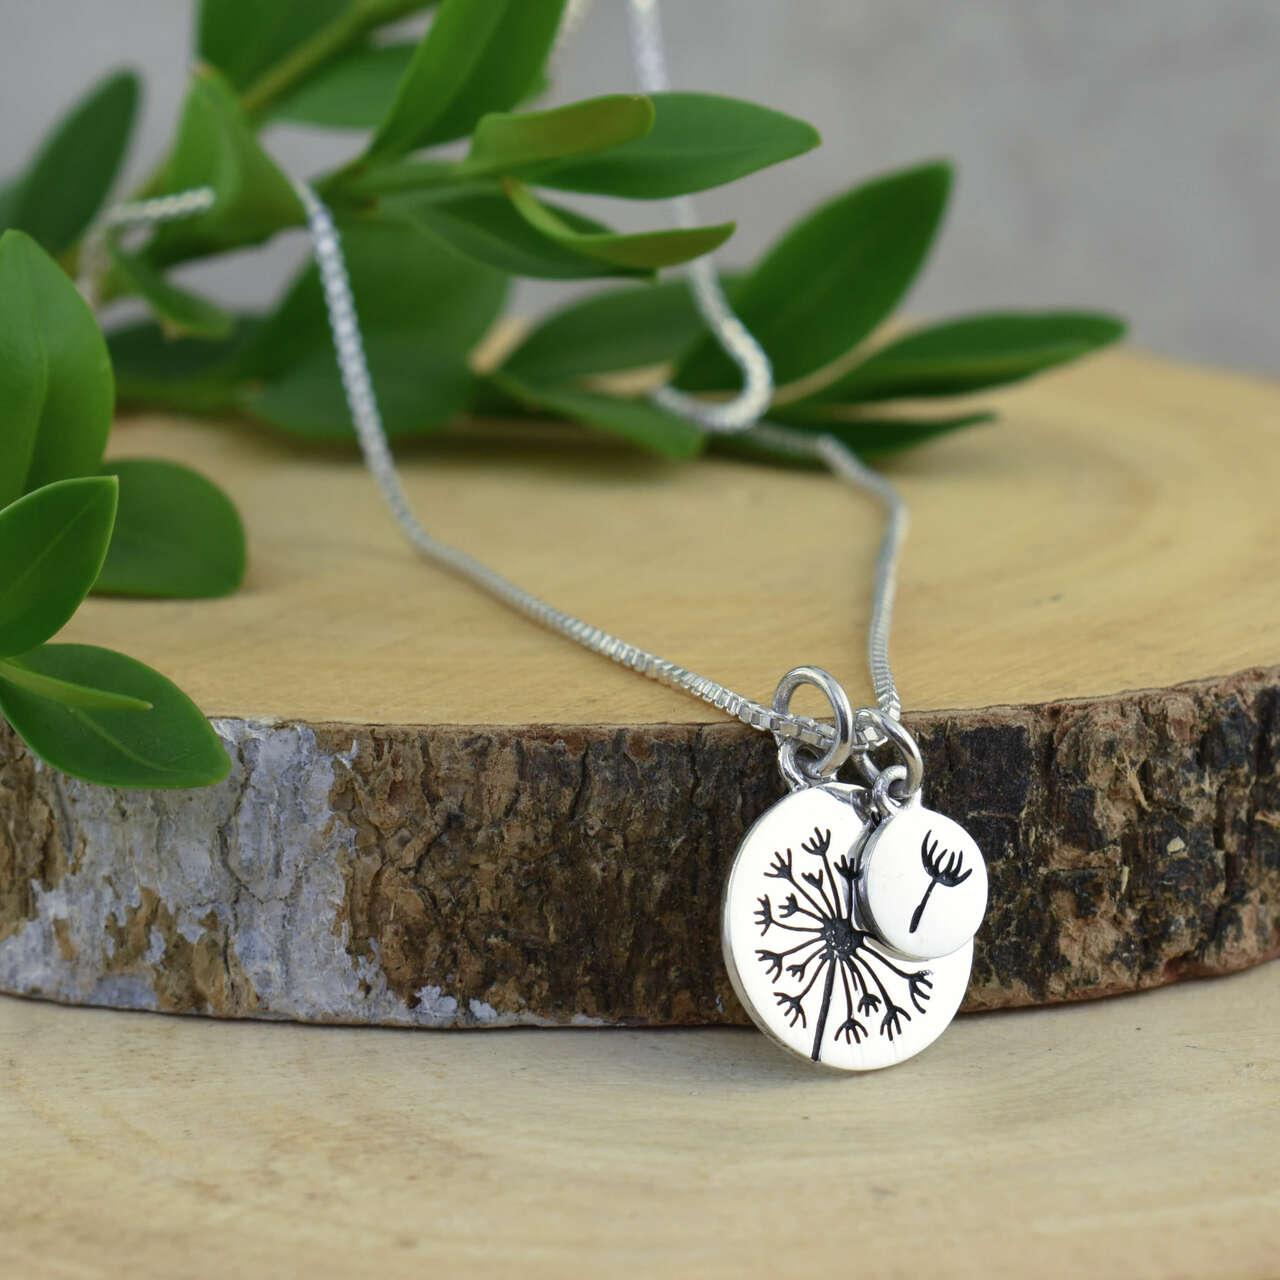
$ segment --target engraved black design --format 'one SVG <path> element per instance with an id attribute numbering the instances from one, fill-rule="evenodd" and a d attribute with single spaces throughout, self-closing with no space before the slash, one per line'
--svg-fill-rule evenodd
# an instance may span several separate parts
<path id="1" fill-rule="evenodd" d="M 972 868 L 963 871 L 963 851 L 939 850 L 939 842 L 931 839 L 932 831 L 928 831 L 922 841 L 921 850 L 922 863 L 930 878 L 930 882 L 910 921 L 909 933 L 916 931 L 933 890 L 939 884 L 952 889 L 967 880 L 972 873 Z"/>
<path id="2" fill-rule="evenodd" d="M 815 827 L 811 837 L 801 842 L 801 850 L 815 861 L 812 869 L 796 870 L 792 848 L 776 853 L 765 875 L 786 885 L 774 895 L 760 896 L 755 916 L 763 937 L 773 929 L 804 936 L 783 950 L 757 949 L 756 958 L 766 966 L 770 980 L 782 983 L 773 996 L 791 1026 L 808 1027 L 810 1014 L 815 1014 L 811 1059 L 820 1060 L 838 976 L 846 1013 L 830 1038 L 858 1045 L 871 1034 L 868 1024 L 878 1021 L 878 1034 L 891 1041 L 902 1032 L 912 1013 L 890 995 L 890 988 L 906 984 L 906 999 L 922 1016 L 933 986 L 929 970 L 905 970 L 878 949 L 871 934 L 854 923 L 856 865 L 846 853 L 832 863 L 829 854 L 832 832 Z M 809 997 L 822 984 L 816 1006 Z"/>

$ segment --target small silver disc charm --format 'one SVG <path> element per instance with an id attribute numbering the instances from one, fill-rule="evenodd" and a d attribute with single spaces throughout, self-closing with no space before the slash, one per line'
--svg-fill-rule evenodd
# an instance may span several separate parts
<path id="1" fill-rule="evenodd" d="M 905 957 L 926 961 L 948 956 L 970 942 L 981 924 L 987 903 L 988 886 L 985 862 L 973 838 L 954 820 L 924 807 L 917 798 L 885 817 L 868 837 L 862 856 L 858 889 L 860 912 L 882 942 Z"/>
<path id="2" fill-rule="evenodd" d="M 861 849 L 869 831 L 862 788 L 829 782 L 798 789 L 767 810 L 745 835 L 730 872 L 724 899 L 722 935 L 726 965 L 738 997 L 758 1027 L 783 1047 L 823 1065 L 844 1070 L 870 1070 L 898 1063 L 928 1046 L 948 1026 L 967 988 L 972 956 L 971 942 L 927 965 L 905 960 L 880 943 L 863 915 L 856 887 Z"/>

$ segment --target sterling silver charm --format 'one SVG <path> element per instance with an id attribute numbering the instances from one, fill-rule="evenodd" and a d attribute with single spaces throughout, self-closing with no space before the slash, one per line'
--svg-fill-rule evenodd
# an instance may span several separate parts
<path id="1" fill-rule="evenodd" d="M 759 1028 L 784 1047 L 823 1065 L 849 1070 L 872 1070 L 907 1059 L 929 1045 L 947 1027 L 967 988 L 972 952 L 971 942 L 936 962 L 921 965 L 896 956 L 874 936 L 860 913 L 855 886 L 860 842 L 868 827 L 856 799 L 861 789 L 842 784 L 814 785 L 787 796 L 762 815 L 743 840 L 730 874 L 724 903 L 723 940 L 727 969 L 738 997 Z"/>
<path id="2" fill-rule="evenodd" d="M 819 760 L 804 760 L 793 738 L 780 742 L 780 769 L 792 792 L 764 813 L 746 834 L 733 864 L 725 890 L 722 936 L 726 965 L 736 994 L 756 1024 L 778 1044 L 817 1063 L 843 1070 L 872 1070 L 902 1061 L 925 1049 L 949 1024 L 967 988 L 975 934 L 986 903 L 986 872 L 976 846 L 957 824 L 919 804 L 920 754 L 904 728 L 878 712 L 852 712 L 845 693 L 829 674 L 816 668 L 797 668 L 780 683 L 773 708 L 785 711 L 798 684 L 815 684 L 827 694 L 836 715 L 836 741 Z M 906 764 L 879 770 L 869 762 L 869 730 L 902 750 Z M 837 769 L 854 750 L 871 787 L 834 782 Z M 914 867 L 906 867 L 905 850 L 916 844 Z"/>
<path id="3" fill-rule="evenodd" d="M 885 944 L 905 956 L 925 961 L 950 954 L 972 939 L 984 917 L 987 899 L 987 878 L 984 860 L 975 842 L 961 826 L 949 818 L 922 806 L 919 796 L 880 822 L 865 844 L 857 886 L 861 914 Z"/>

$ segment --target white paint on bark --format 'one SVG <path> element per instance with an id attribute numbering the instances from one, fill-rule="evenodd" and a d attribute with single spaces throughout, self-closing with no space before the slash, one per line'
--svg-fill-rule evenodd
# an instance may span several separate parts
<path id="1" fill-rule="evenodd" d="M 166 947 L 162 930 L 152 925 L 147 953 L 134 972 L 120 972 L 113 932 L 124 927 L 150 890 L 170 912 L 180 937 L 197 944 L 213 921 L 229 935 L 229 947 L 260 1000 L 262 1017 L 430 1026 L 528 1022 L 528 1015 L 501 1013 L 474 999 L 462 1015 L 458 999 L 438 985 L 423 986 L 415 1009 L 389 989 L 377 956 L 354 958 L 347 952 L 348 927 L 339 923 L 345 895 L 343 864 L 353 851 L 354 831 L 328 805 L 336 770 L 350 766 L 356 747 L 332 757 L 318 749 L 315 733 L 305 725 L 226 720 L 214 722 L 233 758 L 232 775 L 219 787 L 183 792 L 122 793 L 57 776 L 53 779 L 72 870 L 50 891 L 35 885 L 36 914 L 0 945 L 0 988 L 73 1002 L 143 1009 L 158 1007 L 152 968 L 163 963 Z"/>

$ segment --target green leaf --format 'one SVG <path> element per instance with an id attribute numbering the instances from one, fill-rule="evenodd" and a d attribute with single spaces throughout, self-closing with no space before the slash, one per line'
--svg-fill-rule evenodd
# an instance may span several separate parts
<path id="1" fill-rule="evenodd" d="M 345 224 L 340 230 L 372 373 L 388 431 L 396 435 L 419 433 L 444 425 L 465 406 L 471 383 L 468 355 L 499 313 L 508 285 L 504 275 L 457 253 L 435 235 L 406 218 L 384 216 Z M 350 438 L 351 426 L 333 352 L 327 312 L 315 268 L 306 268 L 244 356 L 245 366 L 261 383 L 244 391 L 242 403 L 247 410 L 284 429 L 319 438 Z"/>
<path id="2" fill-rule="evenodd" d="M 375 129 L 391 109 L 398 84 L 406 72 L 417 46 L 411 42 L 382 46 L 367 46 L 356 49 L 306 81 L 272 107 L 270 113 L 273 120 L 334 129 Z"/>
<path id="3" fill-rule="evenodd" d="M 216 194 L 212 207 L 204 213 L 159 227 L 148 249 L 148 259 L 160 265 L 262 242 L 283 229 L 305 221 L 301 204 L 291 183 L 263 151 L 230 86 L 215 70 L 201 66 L 194 73 L 171 154 L 153 193 L 182 192 L 207 186 Z"/>
<path id="4" fill-rule="evenodd" d="M 771 410 L 770 419 L 789 425 L 798 426 L 810 431 L 833 435 L 859 455 L 877 455 L 911 447 L 954 431 L 994 421 L 996 414 L 989 412 L 978 412 L 956 416 L 925 419 L 898 417 L 871 418 L 842 416 L 817 416 L 788 407 Z M 753 451 L 774 454 L 768 446 L 749 436 L 744 438 Z"/>
<path id="5" fill-rule="evenodd" d="M 220 71 L 239 90 L 248 87 L 256 78 L 346 11 L 351 0 L 201 0 L 197 23 L 197 57 Z"/>
<path id="6" fill-rule="evenodd" d="M 30 237 L 13 229 L 0 236 L 0 404 L 3 408 L 3 445 L 0 449 L 0 506 L 27 490 L 67 477 L 96 473 L 113 416 L 114 386 L 106 345 L 91 312 L 64 272 Z"/>
<path id="7" fill-rule="evenodd" d="M 116 275 L 130 291 L 142 297 L 161 321 L 164 332 L 172 337 L 191 336 L 214 339 L 226 338 L 235 326 L 234 318 L 215 304 L 172 283 L 143 257 L 126 253 L 113 243 L 109 250 Z"/>
<path id="8" fill-rule="evenodd" d="M 67 683 L 133 698 L 150 704 L 150 711 L 93 709 L 64 705 L 0 678 L 0 710 L 35 754 L 54 768 L 91 782 L 122 788 L 183 788 L 209 785 L 223 780 L 231 766 L 221 742 L 202 713 L 171 681 L 141 663 L 111 650 L 83 645 L 47 645 L 22 656 L 22 663 L 28 670 Z"/>
<path id="9" fill-rule="evenodd" d="M 11 178 L 0 183 L 0 233 L 12 227 L 18 210 L 18 204 L 21 194 L 21 184 L 19 178 Z"/>
<path id="10" fill-rule="evenodd" d="M 636 95 L 614 95 L 582 101 L 544 112 L 512 114 L 495 113 L 484 116 L 474 130 L 469 155 L 459 167 L 459 173 L 468 177 L 493 175 L 523 177 L 564 158 L 592 155 L 644 136 L 654 126 L 655 110 L 651 99 Z"/>
<path id="11" fill-rule="evenodd" d="M 705 325 L 695 306 L 687 280 L 628 286 L 599 292 L 556 311 L 535 327 L 505 361 L 502 369 L 541 384 L 551 384 L 585 376 L 642 368 L 674 359 L 704 332 Z"/>
<path id="12" fill-rule="evenodd" d="M 782 385 L 809 374 L 846 354 L 895 309 L 920 269 L 938 229 L 951 186 L 952 172 L 948 164 L 932 163 L 874 179 L 826 203 L 795 225 L 746 277 L 732 299 L 738 315 L 765 348 L 773 363 L 775 380 Z M 676 381 L 688 390 L 724 389 L 737 385 L 738 370 L 714 342 L 707 338 L 683 362 Z"/>
<path id="13" fill-rule="evenodd" d="M 238 384 L 243 375 L 242 359 L 246 349 L 258 336 L 261 322 L 243 318 L 235 319 L 233 331 L 224 339 L 214 340 L 169 337 L 157 323 L 147 321 L 112 330 L 106 336 L 116 376 L 118 400 L 123 405 L 161 405 L 194 413 L 220 413 L 235 408 Z"/>
<path id="14" fill-rule="evenodd" d="M 318 188 L 320 195 L 358 206 L 397 196 L 439 198 L 448 199 L 478 191 L 491 193 L 499 188 L 495 181 L 465 182 L 460 180 L 458 163 L 439 160 L 409 159 L 380 164 L 370 169 L 340 171 L 322 182 Z"/>
<path id="15" fill-rule="evenodd" d="M 0 682 L 9 683 L 24 691 L 48 698 L 67 706 L 93 710 L 143 711 L 152 710 L 152 704 L 142 699 L 91 688 L 37 673 L 16 657 L 0 661 Z"/>
<path id="16" fill-rule="evenodd" d="M 705 190 L 734 180 L 812 149 L 821 140 L 816 130 L 802 121 L 753 103 L 713 95 L 689 93 L 663 93 L 651 95 L 656 115 L 652 129 L 644 136 L 596 156 L 550 166 L 537 176 L 538 184 L 568 190 L 641 199 L 656 199 Z"/>
<path id="17" fill-rule="evenodd" d="M 921 329 L 893 341 L 808 398 L 804 403 L 862 402 L 904 397 L 955 395 L 1015 382 L 1052 366 L 1068 362 L 1119 339 L 1126 328 L 1120 319 L 1100 313 L 1064 311 L 1036 313 L 1014 312 L 973 315 Z"/>
<path id="18" fill-rule="evenodd" d="M 647 274 L 643 269 L 619 266 L 585 254 L 545 235 L 530 224 L 506 196 L 495 192 L 466 192 L 422 201 L 409 206 L 415 219 L 462 254 L 509 274 L 548 279 L 574 279 Z M 566 226 L 585 235 L 610 233 L 602 224 L 562 207 L 554 210 Z"/>
<path id="19" fill-rule="evenodd" d="M 66 624 L 94 584 L 107 552 L 117 505 L 117 482 L 108 476 L 63 480 L 37 489 L 0 510 L 0 656 L 19 654 L 46 641 Z"/>
<path id="20" fill-rule="evenodd" d="M 474 379 L 463 354 L 426 347 L 412 334 L 385 333 L 366 337 L 367 353 L 385 429 L 391 438 L 426 434 L 443 427 L 466 408 Z M 354 437 L 350 416 L 331 352 L 316 351 L 260 388 L 244 390 L 240 403 L 244 411 L 285 432 L 318 441 L 350 440 Z"/>
<path id="21" fill-rule="evenodd" d="M 564 418 L 605 432 L 659 454 L 676 459 L 685 459 L 699 454 L 704 444 L 704 434 L 689 421 L 646 400 L 617 397 L 604 394 L 541 386 L 523 381 L 503 371 L 492 375 L 490 379 L 501 391 L 533 410 Z"/>
<path id="22" fill-rule="evenodd" d="M 646 271 L 676 265 L 701 256 L 720 246 L 735 231 L 734 223 L 640 233 L 586 232 L 576 229 L 561 213 L 542 203 L 525 187 L 515 180 L 508 180 L 506 187 L 508 196 L 522 218 L 535 230 L 562 247 L 613 266 Z"/>
<path id="23" fill-rule="evenodd" d="M 467 135 L 482 116 L 494 111 L 508 111 L 525 98 L 534 85 L 553 44 L 566 0 L 444 0 L 399 86 L 392 109 L 371 142 L 367 156 L 393 156 Z"/>
<path id="24" fill-rule="evenodd" d="M 239 515 L 228 497 L 211 481 L 187 467 L 167 461 L 144 459 L 115 460 L 104 469 L 119 481 L 119 504 L 109 550 L 94 589 L 99 594 L 188 599 L 224 596 L 240 588 L 245 573 L 245 534 Z"/>
<path id="25" fill-rule="evenodd" d="M 0 227 L 12 226 L 30 233 L 49 253 L 59 254 L 73 244 L 85 231 L 105 201 L 118 175 L 134 127 L 139 95 L 139 79 L 131 72 L 118 72 L 102 81 L 73 107 L 46 138 L 22 175 L 11 184 Z"/>
<path id="26" fill-rule="evenodd" d="M 535 76 L 528 89 L 516 105 L 525 105 L 538 101 L 551 91 L 552 83 L 548 63 L 544 63 L 544 65 Z"/>
<path id="27" fill-rule="evenodd" d="M 360 310 L 361 325 L 366 337 L 386 332 L 402 333 L 429 346 L 467 353 L 487 333 L 505 298 L 507 283 L 500 274 L 468 260 L 409 218 L 388 213 L 344 222 L 338 227 L 352 288 Z M 268 376 L 294 362 L 294 355 L 320 347 L 332 351 L 328 315 L 316 268 L 311 263 L 299 275 L 274 313 L 267 319 L 245 362 Z"/>

